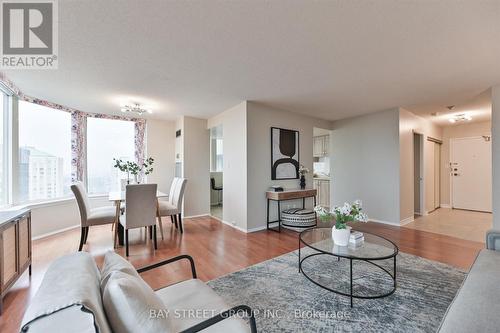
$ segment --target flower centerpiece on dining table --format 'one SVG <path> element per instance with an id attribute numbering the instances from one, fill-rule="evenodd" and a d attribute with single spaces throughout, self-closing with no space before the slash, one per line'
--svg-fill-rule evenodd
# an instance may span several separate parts
<path id="1" fill-rule="evenodd" d="M 113 167 L 118 169 L 122 172 L 127 173 L 127 184 L 130 184 L 130 174 L 134 175 L 135 183 L 140 184 L 140 178 L 141 174 L 148 175 L 152 173 L 154 169 L 153 170 L 154 159 L 151 157 L 146 158 L 141 165 L 137 163 L 132 161 L 126 161 L 119 159 L 113 158 L 114 162 L 115 163 Z"/>
<path id="2" fill-rule="evenodd" d="M 321 221 L 331 221 L 335 218 L 335 224 L 332 229 L 332 237 L 336 245 L 343 246 L 347 246 L 349 242 L 351 227 L 346 224 L 349 222 L 368 222 L 368 217 L 362 210 L 362 203 L 360 200 L 356 200 L 351 204 L 346 202 L 343 206 L 334 207 L 333 209 L 329 211 L 325 208 L 319 205 L 314 208 Z"/>

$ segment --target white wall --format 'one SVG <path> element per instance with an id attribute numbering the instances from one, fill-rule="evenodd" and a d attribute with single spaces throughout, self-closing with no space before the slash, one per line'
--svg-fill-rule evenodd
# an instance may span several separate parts
<path id="1" fill-rule="evenodd" d="M 241 230 L 247 231 L 247 102 L 243 102 L 235 106 L 208 120 L 207 128 L 211 128 L 216 126 L 222 124 L 223 140 L 223 181 L 224 185 L 223 198 L 223 220 Z"/>
<path id="2" fill-rule="evenodd" d="M 492 141 L 493 181 L 493 228 L 500 230 L 500 86 L 492 87 Z"/>
<path id="3" fill-rule="evenodd" d="M 306 177 L 307 188 L 312 188 L 313 152 L 313 127 L 329 129 L 332 122 L 269 107 L 265 105 L 253 102 L 247 102 L 247 126 L 248 172 L 247 176 L 248 192 L 248 202 L 247 227 L 249 231 L 261 229 L 266 227 L 266 198 L 265 193 L 271 185 L 281 185 L 285 188 L 296 189 L 300 187 L 298 179 L 275 181 L 271 180 L 271 127 L 277 127 L 295 130 L 299 131 L 299 162 L 312 171 Z M 284 209 L 289 205 L 301 205 L 301 201 L 297 202 L 283 202 L 282 209 Z M 274 203 L 271 207 L 271 218 L 276 219 L 276 207 Z M 312 208 L 312 203 L 307 204 Z"/>
<path id="4" fill-rule="evenodd" d="M 189 216 L 208 215 L 210 212 L 210 194 L 209 135 L 209 131 L 207 128 L 207 120 L 189 117 L 183 117 L 182 139 L 183 149 L 183 175 L 187 180 L 184 201 L 184 216 Z"/>
<path id="5" fill-rule="evenodd" d="M 154 166 L 154 170 L 152 174 L 148 176 L 147 181 L 150 183 L 158 183 L 158 190 L 167 193 L 169 193 L 171 183 L 174 176 L 175 164 L 174 156 L 175 152 L 175 122 L 156 120 L 148 120 L 147 125 L 146 140 L 147 156 L 155 158 Z"/>
<path id="6" fill-rule="evenodd" d="M 399 152 L 399 109 L 395 108 L 361 116 L 337 121 L 333 123 L 331 138 L 331 188 L 332 206 L 336 206 L 359 199 L 363 201 L 364 210 L 372 220 L 399 225 L 400 221 L 399 186 L 399 169 L 400 165 Z"/>
<path id="7" fill-rule="evenodd" d="M 32 238 L 38 238 L 73 228 L 80 227 L 80 217 L 78 207 L 75 199 L 66 200 L 40 205 L 34 205 L 31 207 L 32 219 Z M 99 197 L 95 198 L 91 198 L 90 201 L 92 207 L 100 207 L 113 204 L 107 200 L 107 197 Z M 75 247 L 76 250 L 77 243 Z"/>
<path id="8" fill-rule="evenodd" d="M 486 135 L 491 135 L 491 121 L 484 122 L 481 122 L 450 126 L 443 127 L 443 143 L 441 153 L 442 166 L 441 173 L 441 205 L 451 205 L 450 186 L 451 179 L 449 166 L 450 158 L 450 140 L 454 138 L 459 138 L 472 137 Z"/>
<path id="9" fill-rule="evenodd" d="M 415 132 L 423 135 L 423 162 L 424 168 L 423 172 L 424 192 L 424 200 L 425 204 L 424 209 L 427 212 L 434 209 L 431 192 L 435 191 L 434 190 L 433 178 L 429 174 L 433 172 L 433 164 L 428 162 L 433 160 L 434 148 L 434 143 L 427 140 L 428 136 L 441 140 L 442 138 L 442 129 L 431 122 L 408 111 L 400 108 L 399 117 L 399 126 L 400 180 L 400 220 L 405 222 L 412 221 L 414 214 L 414 157 L 413 150 L 414 144 L 413 139 L 413 133 Z"/>

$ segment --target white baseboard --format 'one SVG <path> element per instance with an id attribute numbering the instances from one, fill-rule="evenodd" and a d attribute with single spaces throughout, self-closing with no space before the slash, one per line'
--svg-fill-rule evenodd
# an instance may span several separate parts
<path id="1" fill-rule="evenodd" d="M 261 231 L 267 229 L 267 226 L 262 226 L 250 229 L 247 230 L 247 229 L 242 228 L 227 221 L 225 221 L 219 218 L 212 216 L 215 220 L 216 219 L 224 224 L 225 224 L 238 230 L 239 231 L 246 233 L 251 233 Z"/>
<path id="2" fill-rule="evenodd" d="M 66 228 L 60 229 L 47 233 L 33 237 L 32 238 L 33 241 L 36 240 L 44 238 L 60 233 L 80 227 L 80 224 L 76 224 L 78 225 L 71 226 Z"/>
<path id="3" fill-rule="evenodd" d="M 208 213 L 206 214 L 195 215 L 189 216 L 183 216 L 183 218 L 192 218 L 203 217 L 210 216 L 210 214 Z"/>
<path id="4" fill-rule="evenodd" d="M 414 216 L 409 216 L 411 217 L 408 217 L 400 221 L 400 226 L 403 226 L 414 221 L 414 219 L 415 221 Z"/>
<path id="5" fill-rule="evenodd" d="M 224 224 L 225 224 L 242 232 L 247 233 L 247 230 L 242 228 L 227 221 L 220 219 L 216 217 L 213 217 L 218 220 Z"/>
<path id="6" fill-rule="evenodd" d="M 444 208 L 451 209 L 452 208 L 450 204 L 445 204 L 441 203 L 440 206 L 440 208 Z"/>
<path id="7" fill-rule="evenodd" d="M 392 222 L 380 220 L 369 218 L 369 222 L 374 222 L 384 224 L 395 226 L 401 226 L 400 223 L 394 222 Z"/>
<path id="8" fill-rule="evenodd" d="M 262 226 L 250 229 L 247 230 L 247 233 L 251 233 L 260 231 L 268 229 L 267 228 L 266 224 L 265 226 Z"/>

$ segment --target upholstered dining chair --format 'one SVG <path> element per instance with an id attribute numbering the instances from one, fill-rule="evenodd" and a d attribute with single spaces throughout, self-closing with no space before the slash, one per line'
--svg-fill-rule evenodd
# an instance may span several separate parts
<path id="1" fill-rule="evenodd" d="M 87 241 L 89 227 L 92 226 L 115 223 L 116 217 L 116 209 L 112 206 L 108 206 L 96 208 L 90 208 L 89 198 L 82 182 L 77 182 L 70 186 L 76 199 L 79 209 L 81 221 L 81 237 L 78 251 L 82 250 L 83 246 Z"/>
<path id="2" fill-rule="evenodd" d="M 159 201 L 158 206 L 158 218 L 161 222 L 161 217 L 166 216 L 170 216 L 173 224 L 179 228 L 181 233 L 183 233 L 182 216 L 182 205 L 185 188 L 187 183 L 187 179 L 183 178 L 174 178 L 171 188 L 171 192 L 168 201 Z"/>
<path id="3" fill-rule="evenodd" d="M 157 197 L 157 184 L 135 184 L 133 185 L 127 185 L 125 195 L 126 207 L 124 216 L 120 220 L 120 224 L 125 228 L 125 236 L 126 256 L 129 257 L 129 242 L 128 231 L 133 228 L 152 227 L 152 236 L 154 245 L 154 249 L 157 249 L 156 230 Z"/>
<path id="4" fill-rule="evenodd" d="M 166 202 L 172 204 L 172 199 L 174 196 L 174 192 L 175 194 L 176 187 L 180 178 L 176 177 L 172 180 L 172 181 L 169 193 L 168 200 L 164 201 L 158 201 L 158 207 L 157 212 L 158 222 L 160 229 L 162 239 L 164 239 L 162 223 L 162 221 L 160 213 L 160 206 L 162 202 Z M 174 224 L 174 220 L 172 217 L 172 224 Z M 177 223 L 175 223 L 176 227 L 177 229 Z"/>

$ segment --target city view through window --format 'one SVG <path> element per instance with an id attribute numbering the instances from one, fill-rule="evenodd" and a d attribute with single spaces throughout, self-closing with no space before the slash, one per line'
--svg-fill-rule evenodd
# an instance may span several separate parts
<path id="1" fill-rule="evenodd" d="M 19 162 L 18 201 L 22 202 L 62 198 L 70 195 L 71 175 L 71 117 L 70 113 L 23 101 L 19 101 Z M 134 161 L 135 145 L 134 139 L 135 129 L 133 121 L 105 119 L 89 117 L 87 121 L 87 140 L 86 169 L 88 188 L 89 193 L 98 194 L 104 194 L 113 191 L 120 190 L 121 180 L 127 177 L 114 167 L 113 158 Z M 6 195 L 0 192 L 0 201 Z M 0 140 L 4 137 L 0 133 Z"/>
<path id="2" fill-rule="evenodd" d="M 69 195 L 71 180 L 71 115 L 65 112 L 23 101 L 19 101 L 19 189 L 19 202 L 58 198 Z"/>
<path id="3" fill-rule="evenodd" d="M 87 118 L 87 173 L 88 189 L 89 193 L 105 193 L 120 190 L 121 186 L 121 179 L 126 178 L 126 175 L 122 175 L 120 171 L 114 168 L 113 158 L 132 161 L 134 160 L 135 148 L 135 129 L 134 122 L 130 121 L 115 120 L 98 118 Z"/>
<path id="4" fill-rule="evenodd" d="M 6 150 L 6 142 L 4 142 L 4 116 L 7 111 L 6 105 L 7 97 L 1 90 L 0 92 L 0 206 L 3 206 L 7 204 L 7 168 L 5 156 Z"/>

